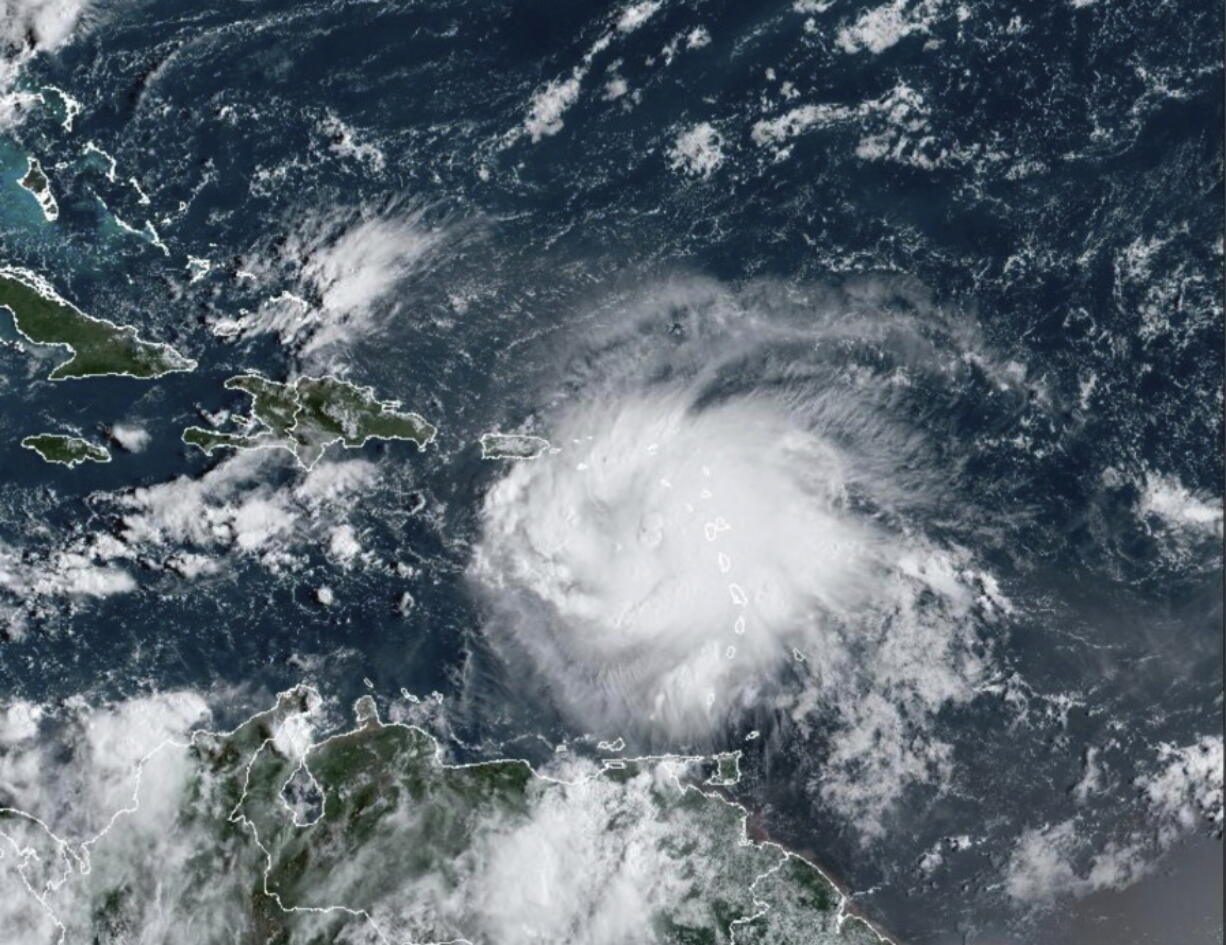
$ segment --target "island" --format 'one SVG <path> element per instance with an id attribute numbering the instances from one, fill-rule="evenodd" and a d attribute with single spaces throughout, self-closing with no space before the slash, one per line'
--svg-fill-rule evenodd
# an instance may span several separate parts
<path id="1" fill-rule="evenodd" d="M 37 200 L 47 222 L 53 222 L 58 219 L 59 211 L 58 205 L 51 191 L 50 182 L 37 159 L 31 156 L 28 160 L 28 166 L 26 174 L 18 181 L 19 185 L 31 193 Z"/>
<path id="2" fill-rule="evenodd" d="M 413 441 L 420 451 L 432 442 L 438 429 L 417 413 L 400 413 L 398 401 L 378 401 L 373 391 L 332 377 L 301 377 L 290 383 L 275 382 L 258 374 L 242 374 L 224 381 L 225 389 L 240 391 L 252 399 L 250 414 L 243 432 L 228 432 L 193 426 L 184 430 L 181 440 L 210 454 L 219 448 L 236 449 L 277 448 L 289 451 L 305 469 L 312 467 L 330 444 L 340 443 L 346 448 L 359 448 L 371 439 Z"/>
<path id="3" fill-rule="evenodd" d="M 87 315 L 59 295 L 48 282 L 32 272 L 11 267 L 0 267 L 0 308 L 10 311 L 16 331 L 29 343 L 67 348 L 71 355 L 51 371 L 49 379 L 54 381 L 104 376 L 122 376 L 145 380 L 155 379 L 170 373 L 195 370 L 196 362 L 183 356 L 167 345 L 141 339 L 134 328 Z"/>
<path id="4" fill-rule="evenodd" d="M 535 459 L 551 447 L 550 441 L 540 437 L 522 434 L 488 433 L 481 436 L 480 443 L 483 460 L 510 459 L 526 460 Z"/>
<path id="5" fill-rule="evenodd" d="M 197 731 L 184 741 L 169 740 L 141 761 L 119 813 L 99 823 L 101 832 L 75 838 L 55 836 L 32 814 L 0 806 L 0 832 L 33 868 L 12 895 L 29 897 L 30 915 L 46 916 L 47 939 L 67 943 L 145 939 L 167 929 L 190 929 L 197 945 L 255 941 L 307 945 L 329 942 L 563 945 L 581 940 L 669 945 L 885 945 L 889 941 L 849 911 L 846 897 L 815 865 L 777 845 L 748 837 L 746 810 L 702 784 L 719 763 L 708 757 L 658 756 L 632 759 L 562 758 L 545 774 L 516 758 L 448 764 L 433 736 L 418 727 L 382 720 L 371 696 L 357 700 L 353 728 L 326 736 L 318 734 L 320 695 L 300 686 L 230 732 Z"/>
<path id="6" fill-rule="evenodd" d="M 66 435 L 45 433 L 25 437 L 21 442 L 22 446 L 39 454 L 45 462 L 65 465 L 70 468 L 86 462 L 107 463 L 112 459 L 108 450 L 78 437 Z"/>

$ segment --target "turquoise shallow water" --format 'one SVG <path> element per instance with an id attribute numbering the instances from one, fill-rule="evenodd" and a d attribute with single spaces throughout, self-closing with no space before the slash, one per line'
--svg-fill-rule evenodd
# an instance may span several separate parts
<path id="1" fill-rule="evenodd" d="M 1077 839 L 1063 853 L 1083 877 L 1101 850 L 1142 837 L 1151 816 L 1133 782 L 1155 771 L 1159 747 L 1221 734 L 1221 8 L 1210 3 L 1099 3 L 1028 8 L 993 2 L 897 5 L 874 20 L 867 5 L 666 3 L 626 30 L 621 7 L 585 4 L 127 3 L 93 11 L 71 39 L 25 66 L 24 83 L 60 86 L 82 104 L 70 130 L 57 103 L 0 134 L 0 263 L 37 270 L 86 311 L 125 323 L 200 360 L 199 370 L 146 385 L 115 379 L 50 385 L 47 363 L 11 346 L 0 347 L 0 549 L 11 580 L 0 588 L 10 638 L 0 646 L 0 694 L 44 700 L 119 697 L 157 687 L 238 688 L 235 712 L 308 675 L 338 695 L 445 692 L 459 750 L 494 751 L 530 731 L 560 739 L 577 731 L 548 686 L 489 642 L 490 604 L 467 577 L 482 530 L 484 497 L 508 467 L 481 461 L 477 438 L 494 429 L 539 432 L 636 358 L 653 366 L 633 381 L 646 393 L 698 372 L 687 360 L 733 307 L 745 317 L 744 356 L 705 380 L 699 407 L 756 399 L 813 403 L 823 391 L 853 391 L 914 448 L 884 476 L 917 498 L 853 497 L 857 513 L 954 550 L 997 578 L 1014 611 L 959 643 L 959 659 L 986 661 L 980 691 L 964 702 L 927 694 L 904 713 L 908 744 L 949 745 L 948 771 L 935 761 L 909 784 L 877 839 L 821 799 L 821 773 L 839 718 L 819 714 L 802 738 L 783 711 L 758 703 L 717 735 L 729 744 L 762 729 L 746 750 L 744 796 L 773 833 L 830 866 L 876 917 L 910 943 L 994 934 L 1051 942 L 1099 909 L 1129 928 L 1130 892 L 1061 900 L 1046 920 L 1002 891 L 1012 852 L 1026 832 L 1071 821 Z M 310 480 L 278 453 L 240 464 L 183 447 L 181 429 L 246 407 L 221 382 L 249 369 L 274 377 L 335 372 L 419 411 L 441 429 L 428 452 L 395 441 L 328 455 L 350 484 Z M 48 467 L 17 444 L 23 435 L 61 427 L 112 445 L 113 463 L 70 471 Z M 56 584 L 75 554 L 127 577 L 122 594 L 69 593 Z M 47 171 L 62 214 L 52 225 L 16 183 L 32 153 Z M 839 426 L 840 445 L 874 467 L 868 424 Z M 1075 795 L 1092 749 L 1105 771 L 1084 802 Z M 135 453 L 117 445 L 116 424 L 149 435 Z"/>

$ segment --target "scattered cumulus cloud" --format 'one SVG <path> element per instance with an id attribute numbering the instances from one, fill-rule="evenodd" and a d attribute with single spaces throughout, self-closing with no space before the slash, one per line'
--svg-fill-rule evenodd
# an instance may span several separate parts
<path id="1" fill-rule="evenodd" d="M 127 452 L 136 453 L 142 452 L 147 446 L 150 441 L 150 436 L 146 429 L 139 426 L 126 424 L 116 424 L 109 430 L 111 438 Z"/>
<path id="2" fill-rule="evenodd" d="M 183 549 L 212 556 L 233 552 L 252 555 L 276 570 L 301 537 L 314 532 L 317 522 L 331 526 L 355 506 L 362 492 L 375 480 L 375 466 L 364 460 L 320 461 L 295 485 L 280 487 L 269 484 L 266 474 L 278 461 L 263 450 L 239 451 L 199 477 L 182 476 L 168 482 L 119 494 L 114 501 L 120 513 L 119 535 L 127 554 L 163 551 L 178 555 Z M 192 565 L 190 571 L 204 573 L 200 561 Z"/>
<path id="3" fill-rule="evenodd" d="M 687 47 L 691 49 L 698 49 L 706 47 L 710 44 L 711 38 L 710 34 L 706 28 L 702 26 L 698 26 L 693 29 L 687 34 L 686 41 Z"/>
<path id="4" fill-rule="evenodd" d="M 1152 770 L 1134 781 L 1146 810 L 1145 825 L 1104 842 L 1085 814 L 1027 829 L 1017 839 L 1005 871 L 1005 890 L 1014 901 L 1042 905 L 1060 898 L 1084 896 L 1101 890 L 1126 888 L 1153 870 L 1164 852 L 1201 824 L 1220 833 L 1223 822 L 1223 740 L 1221 735 L 1205 736 L 1185 746 L 1161 744 L 1157 748 Z M 1090 781 L 1098 783 L 1102 776 L 1097 757 L 1088 753 L 1085 776 L 1074 792 L 1082 801 L 1095 790 L 1082 788 Z"/>
<path id="5" fill-rule="evenodd" d="M 1074 786 L 1072 792 L 1074 799 L 1079 803 L 1084 803 L 1091 797 L 1101 793 L 1105 786 L 1105 775 L 1101 757 L 1101 749 L 1094 746 L 1087 746 L 1083 758 L 1083 768 L 1082 775 Z"/>
<path id="6" fill-rule="evenodd" d="M 643 1 L 627 7 L 623 10 L 617 22 L 618 32 L 627 33 L 633 32 L 645 23 L 662 7 L 662 0 L 641 0 Z"/>
<path id="7" fill-rule="evenodd" d="M 1041 903 L 1065 896 L 1081 897 L 1100 890 L 1126 887 L 1146 874 L 1153 865 L 1141 841 L 1121 844 L 1113 841 L 1088 857 L 1084 855 L 1088 840 L 1079 836 L 1077 820 L 1070 819 L 1060 823 L 1027 830 L 1019 837 L 1006 868 L 1005 890 L 1013 900 L 1028 903 Z"/>
<path id="8" fill-rule="evenodd" d="M 578 99 L 582 81 L 586 74 L 586 68 L 577 67 L 569 77 L 549 82 L 534 94 L 529 107 L 529 114 L 525 120 L 524 127 L 533 142 L 539 142 L 542 137 L 554 135 L 563 128 L 563 116 Z"/>
<path id="9" fill-rule="evenodd" d="M 835 39 L 836 46 L 846 53 L 852 54 L 864 51 L 874 54 L 880 54 L 914 33 L 928 31 L 933 17 L 943 7 L 939 0 L 922 0 L 918 3 L 913 3 L 909 0 L 894 0 L 862 13 L 854 22 L 839 29 Z"/>
<path id="10" fill-rule="evenodd" d="M 670 164 L 674 170 L 691 176 L 709 178 L 724 163 L 723 138 L 711 123 L 704 122 L 695 125 L 679 134 L 675 143 L 668 153 Z"/>
<path id="11" fill-rule="evenodd" d="M 306 474 L 289 483 L 277 484 L 272 474 L 281 460 L 266 450 L 238 451 L 198 477 L 184 475 L 160 484 L 93 496 L 97 512 L 112 521 L 105 530 L 81 530 L 40 551 L 17 550 L 0 543 L 0 624 L 10 639 L 23 637 L 31 614 L 43 614 L 46 602 L 97 599 L 139 591 L 136 562 L 144 569 L 160 569 L 189 582 L 231 571 L 237 557 L 252 561 L 276 575 L 304 566 L 308 549 L 323 546 L 336 562 L 348 567 L 371 562 L 347 520 L 377 479 L 375 465 L 363 459 L 320 462 Z"/>
<path id="12" fill-rule="evenodd" d="M 420 208 L 377 215 L 360 215 L 354 220 L 350 214 L 339 212 L 310 218 L 296 228 L 279 251 L 279 259 L 253 263 L 255 277 L 275 280 L 283 270 L 290 270 L 297 284 L 260 304 L 256 310 L 215 319 L 210 326 L 215 335 L 225 338 L 239 338 L 268 333 L 277 333 L 283 344 L 309 356 L 350 343 L 375 331 L 394 305 L 393 290 L 425 265 L 447 236 L 446 227 L 429 224 Z"/>
<path id="13" fill-rule="evenodd" d="M 1198 823 L 1207 822 L 1220 832 L 1223 826 L 1223 736 L 1204 736 L 1189 745 L 1181 746 L 1164 743 L 1158 749 L 1159 767 L 1155 772 L 1141 776 L 1136 782 L 1158 819 L 1164 833 L 1173 833 L 1194 829 Z"/>
<path id="14" fill-rule="evenodd" d="M 21 600 L 30 601 L 45 597 L 86 597 L 101 598 L 134 590 L 137 584 L 129 572 L 123 568 L 99 562 L 96 556 L 87 550 L 60 550 L 45 558 L 34 557 L 0 544 L 0 588 Z"/>
<path id="15" fill-rule="evenodd" d="M 937 166 L 949 158 L 947 154 L 935 148 L 929 130 L 929 108 L 923 96 L 905 83 L 900 83 L 881 97 L 852 105 L 822 103 L 799 105 L 775 117 L 756 121 L 751 131 L 751 141 L 769 151 L 775 161 L 790 157 L 792 139 L 815 130 L 851 126 L 861 133 L 853 152 L 862 160 L 904 163 L 927 169 Z"/>
<path id="16" fill-rule="evenodd" d="M 591 45 L 578 64 L 567 75 L 549 81 L 535 91 L 529 102 L 523 125 L 506 136 L 505 143 L 511 143 L 523 134 L 527 134 L 533 143 L 539 142 L 542 138 L 555 135 L 564 127 L 564 116 L 579 99 L 583 84 L 591 70 L 596 57 L 610 47 L 616 38 L 633 33 L 649 20 L 663 5 L 657 0 L 646 0 L 626 7 L 616 16 L 612 29 L 601 34 Z"/>
<path id="17" fill-rule="evenodd" d="M 627 93 L 628 89 L 628 85 L 625 79 L 620 76 L 615 76 L 606 83 L 604 96 L 606 100 L 613 101 L 619 99 Z"/>
<path id="18" fill-rule="evenodd" d="M 366 139 L 365 135 L 353 128 L 332 111 L 328 111 L 320 123 L 320 130 L 328 140 L 329 150 L 341 158 L 355 161 L 373 173 L 381 173 L 386 167 L 386 156 L 378 145 Z"/>
<path id="19" fill-rule="evenodd" d="M 1146 477 L 1138 508 L 1143 516 L 1154 518 L 1167 528 L 1220 535 L 1222 531 L 1223 515 L 1222 501 L 1218 498 L 1199 495 L 1188 489 L 1174 477 L 1150 474 Z"/>

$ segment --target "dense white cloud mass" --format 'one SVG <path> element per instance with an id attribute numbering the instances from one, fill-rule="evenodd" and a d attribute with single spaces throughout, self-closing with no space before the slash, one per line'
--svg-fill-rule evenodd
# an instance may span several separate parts
<path id="1" fill-rule="evenodd" d="M 201 787 L 199 760 L 188 751 L 192 733 L 211 720 L 210 708 L 199 691 L 180 690 L 145 695 L 95 707 L 78 698 L 55 710 L 36 709 L 32 724 L 0 726 L 0 930 L 22 929 L 22 942 L 64 945 L 95 940 L 99 934 L 117 931 L 99 916 L 108 889 L 136 890 L 150 902 L 140 923 L 123 928 L 124 941 L 149 944 L 186 939 L 199 942 L 227 940 L 227 923 L 235 925 L 234 909 L 249 880 L 240 875 L 215 875 L 203 883 L 199 868 L 218 846 L 217 826 L 189 815 Z M 20 703 L 7 711 L 9 716 L 26 710 Z"/>
<path id="2" fill-rule="evenodd" d="M 848 509 L 848 462 L 837 450 L 765 400 L 730 402 L 695 411 L 683 392 L 588 404 L 571 413 L 555 431 L 555 441 L 568 444 L 560 454 L 515 468 L 488 496 L 489 529 L 478 569 L 496 584 L 528 590 L 555 610 L 562 626 L 546 640 L 528 640 L 552 672 L 564 675 L 576 668 L 585 679 L 575 702 L 603 701 L 601 712 L 642 712 L 659 726 L 682 735 L 704 730 L 735 701 L 748 700 L 793 651 L 874 606 L 874 599 L 911 568 L 916 585 L 932 583 L 925 562 Z M 957 594 L 955 574 L 945 575 Z"/>
<path id="3" fill-rule="evenodd" d="M 511 468 L 486 496 L 483 533 L 472 571 L 494 594 L 490 636 L 510 660 L 521 658 L 546 678 L 551 694 L 582 723 L 614 731 L 625 728 L 670 745 L 718 739 L 730 719 L 751 708 L 789 712 L 802 733 L 816 714 L 833 714 L 838 723 L 828 769 L 814 789 L 870 833 L 879 829 L 875 818 L 909 783 L 944 780 L 950 748 L 928 736 L 928 720 L 942 705 L 969 700 L 987 671 L 976 628 L 1009 606 L 993 582 L 958 548 L 941 546 L 902 522 L 900 509 L 928 501 L 927 486 L 908 472 L 923 463 L 923 445 L 878 408 L 880 389 L 857 390 L 832 374 L 819 380 L 811 364 L 772 364 L 776 383 L 739 387 L 728 378 L 743 364 L 855 329 L 830 324 L 810 330 L 769 324 L 733 306 L 700 319 L 707 336 L 670 353 L 671 379 L 652 383 L 649 349 L 631 344 L 603 379 L 589 378 L 584 396 L 559 410 L 548 432 L 559 451 Z"/>
<path id="4" fill-rule="evenodd" d="M 126 451 L 136 453 L 142 452 L 149 444 L 151 437 L 147 430 L 137 425 L 115 424 L 109 431 L 111 437 Z"/>
<path id="5" fill-rule="evenodd" d="M 163 751 L 194 726 L 209 719 L 209 709 L 200 694 L 185 690 L 148 695 L 94 708 L 77 699 L 57 711 L 26 703 L 15 703 L 0 711 L 0 808 L 17 808 L 38 819 L 48 831 L 84 842 L 103 833 L 119 811 L 132 806 L 139 781 L 154 800 L 166 803 L 177 799 L 183 764 L 179 751 Z M 87 861 L 89 845 L 85 843 L 74 856 Z"/>
<path id="6" fill-rule="evenodd" d="M 38 49 L 55 49 L 67 40 L 87 6 L 82 0 L 3 0 L 0 7 L 0 39 L 9 47 L 25 46 L 29 38 Z"/>
<path id="7" fill-rule="evenodd" d="M 323 331 L 313 337 L 309 347 L 319 347 L 335 341 L 345 330 L 342 326 L 346 318 L 362 324 L 370 319 L 373 308 L 439 241 L 440 234 L 427 228 L 416 213 L 390 219 L 375 218 L 362 221 L 344 232 L 335 242 L 320 246 L 304 245 L 307 261 L 303 274 L 321 298 L 323 311 L 332 317 Z"/>
<path id="8" fill-rule="evenodd" d="M 446 230 L 426 222 L 420 209 L 403 209 L 378 215 L 338 211 L 313 216 L 294 225 L 277 258 L 251 261 L 251 276 L 272 281 L 283 267 L 295 270 L 295 291 L 284 291 L 264 301 L 256 310 L 213 320 L 212 332 L 224 338 L 247 337 L 267 333 L 277 334 L 282 343 L 308 356 L 363 338 L 379 326 L 395 306 L 388 302 L 393 289 L 420 269 L 447 236 Z"/>
<path id="9" fill-rule="evenodd" d="M 21 110 L 28 107 L 37 99 L 30 93 L 13 91 L 14 82 L 23 65 L 35 54 L 56 49 L 68 41 L 89 6 L 87 0 L 0 0 L 0 129 L 18 120 Z"/>
<path id="10" fill-rule="evenodd" d="M 588 759 L 559 760 L 549 775 L 537 776 L 520 761 L 446 769 L 425 734 L 400 727 L 393 737 L 402 750 L 337 766 L 320 739 L 321 701 L 314 691 L 298 690 L 228 734 L 206 731 L 210 710 L 201 695 L 188 691 L 155 694 L 93 708 L 83 701 L 49 712 L 22 702 L 0 712 L 0 928 L 32 942 L 80 943 L 120 931 L 124 942 L 156 944 L 180 940 L 219 945 L 277 928 L 283 942 L 389 942 L 464 941 L 505 945 L 633 945 L 680 940 L 673 929 L 727 929 L 732 916 L 758 919 L 747 941 L 809 943 L 885 941 L 846 913 L 833 886 L 822 910 L 803 898 L 826 880 L 775 844 L 750 841 L 742 809 L 697 787 L 710 758 L 650 758 L 613 772 Z M 373 707 L 359 701 L 356 712 L 363 745 L 390 744 Z M 291 782 L 328 793 L 340 810 L 313 813 L 292 794 Z"/>
<path id="11" fill-rule="evenodd" d="M 134 590 L 137 585 L 127 570 L 101 562 L 95 555 L 75 549 L 57 551 L 43 559 L 31 558 L 6 545 L 0 544 L 0 588 L 22 599 L 32 599 L 42 597 L 105 597 Z"/>
<path id="12" fill-rule="evenodd" d="M 1151 867 L 1144 844 L 1140 841 L 1120 843 L 1111 841 L 1087 857 L 1084 842 L 1078 835 L 1076 819 L 1026 830 L 1018 840 L 1006 870 L 1005 890 L 1012 899 L 1027 902 L 1041 902 L 1063 896 L 1083 896 L 1102 889 L 1125 887 L 1142 877 Z"/>

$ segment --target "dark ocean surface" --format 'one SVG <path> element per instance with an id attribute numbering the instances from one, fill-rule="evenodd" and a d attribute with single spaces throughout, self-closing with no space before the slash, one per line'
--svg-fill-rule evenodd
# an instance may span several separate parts
<path id="1" fill-rule="evenodd" d="M 864 912 L 904 944 L 1220 942 L 1221 843 L 1201 821 L 1166 843 L 1133 782 L 1156 771 L 1161 745 L 1186 746 L 1222 734 L 1222 5 L 1208 2 L 897 2 L 876 8 L 846 3 L 663 3 L 632 25 L 621 7 L 589 3 L 122 2 L 90 6 L 70 39 L 25 65 L 19 89 L 60 89 L 81 105 L 69 129 L 55 92 L 0 133 L 0 263 L 39 272 L 86 312 L 126 324 L 199 360 L 199 369 L 146 384 L 121 378 L 50 384 L 48 354 L 0 344 L 0 570 L 8 639 L 0 645 L 0 696 L 53 703 L 183 687 L 222 693 L 236 716 L 305 677 L 337 699 L 441 691 L 458 756 L 516 753 L 529 732 L 551 743 L 584 733 L 540 684 L 512 674 L 483 631 L 491 611 L 469 573 L 486 494 L 507 469 L 481 459 L 478 436 L 494 429 L 549 433 L 550 417 L 623 349 L 666 351 L 705 310 L 695 286 L 715 286 L 767 321 L 846 307 L 866 323 L 906 320 L 919 340 L 847 338 L 752 350 L 710 397 L 743 398 L 827 369 L 880 384 L 896 367 L 912 380 L 880 401 L 917 442 L 940 500 L 912 510 L 908 526 L 995 575 L 1013 610 L 975 643 L 992 665 L 976 698 L 939 704 L 923 731 L 952 747 L 950 778 L 908 786 L 873 837 L 811 790 L 822 740 L 789 741 L 787 724 L 767 710 L 732 720 L 716 741 L 745 749 L 739 795 L 770 835 L 832 870 Z M 285 452 L 209 457 L 179 442 L 183 427 L 247 405 L 221 383 L 238 372 L 338 374 L 424 415 L 441 429 L 430 450 L 395 441 L 329 453 L 326 463 L 365 463 L 346 494 L 304 490 L 305 474 Z M 1031 900 L 1006 891 L 1020 837 L 1069 822 L 1065 856 L 1082 879 L 1102 850 L 1135 849 L 1145 878 Z M 116 423 L 143 428 L 148 446 L 75 470 L 48 465 L 18 443 L 27 434 L 66 428 L 103 443 Z M 56 591 L 70 553 L 127 574 L 132 587 L 109 595 Z M 53 224 L 18 184 L 31 154 L 42 163 L 60 208 Z M 339 564 L 335 527 L 342 520 L 361 538 L 358 564 Z M 1104 770 L 1100 788 L 1074 801 L 1090 752 Z M 175 554 L 209 557 L 213 570 L 192 577 Z"/>

